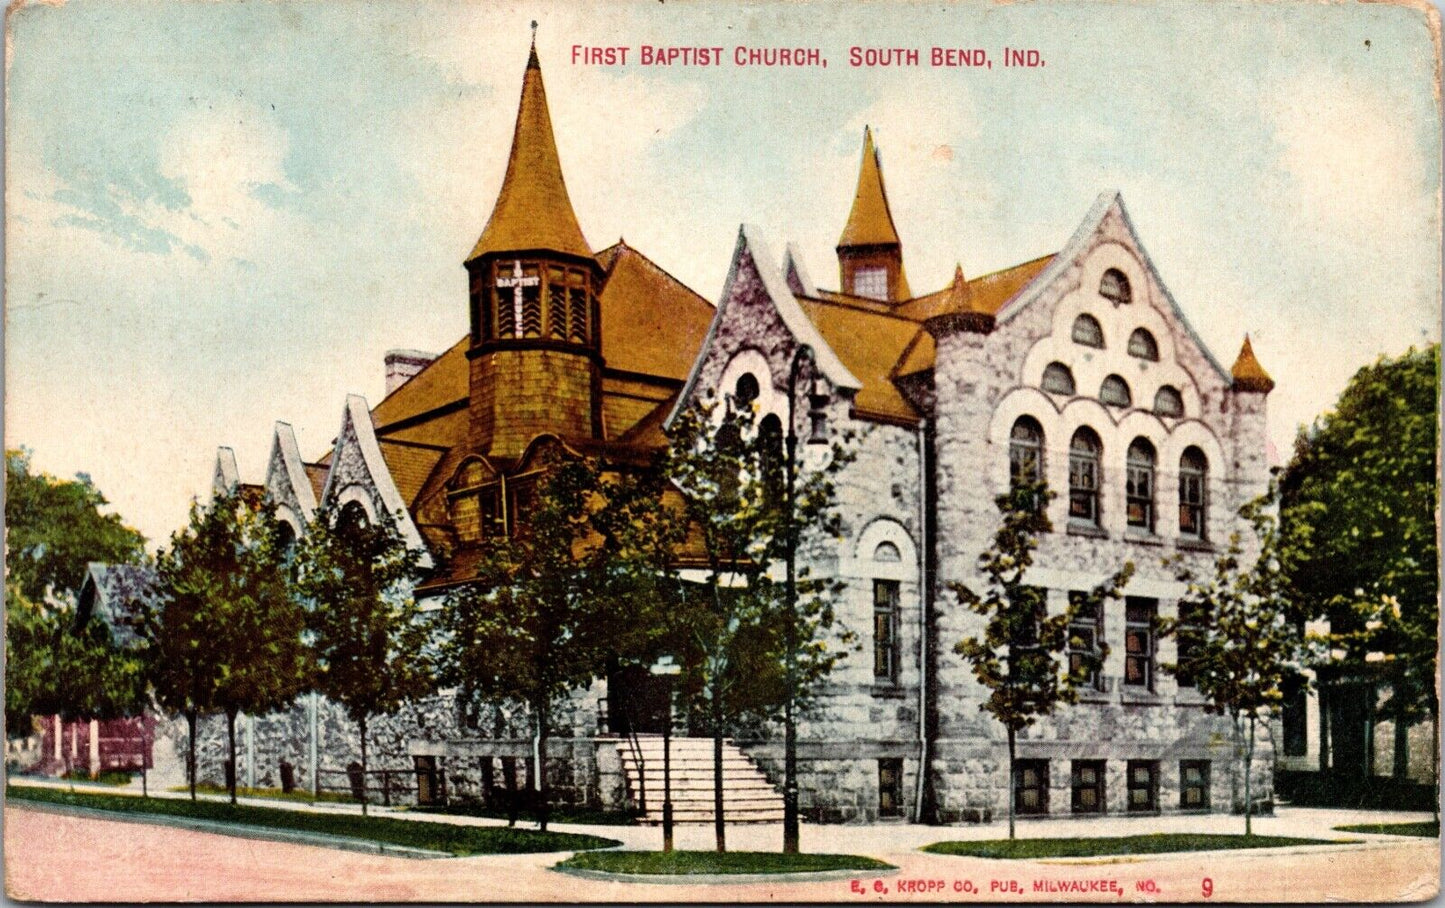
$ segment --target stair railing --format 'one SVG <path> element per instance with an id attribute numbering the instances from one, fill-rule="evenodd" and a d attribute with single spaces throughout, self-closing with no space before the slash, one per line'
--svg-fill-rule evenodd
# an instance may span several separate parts
<path id="1" fill-rule="evenodd" d="M 646 769 L 639 741 L 635 731 L 631 704 L 624 699 L 623 719 L 625 726 L 624 736 L 637 769 L 638 786 L 637 797 L 637 809 L 644 817 L 647 813 L 646 800 L 645 781 Z"/>

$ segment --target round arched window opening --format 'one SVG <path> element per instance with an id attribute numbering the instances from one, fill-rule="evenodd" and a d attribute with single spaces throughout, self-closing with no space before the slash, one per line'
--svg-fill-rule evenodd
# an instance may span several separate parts
<path id="1" fill-rule="evenodd" d="M 336 528 L 338 532 L 343 534 L 357 531 L 366 527 L 371 522 L 364 506 L 356 501 L 350 501 L 343 505 L 336 520 Z"/>
<path id="2" fill-rule="evenodd" d="M 1082 345 L 1103 349 L 1105 345 L 1101 326 L 1097 319 L 1086 313 L 1078 315 L 1072 326 L 1072 340 Z"/>
<path id="3" fill-rule="evenodd" d="M 1154 402 L 1154 411 L 1157 415 L 1176 418 L 1184 416 L 1184 407 L 1181 393 L 1175 387 L 1165 385 L 1158 389 Z"/>
<path id="4" fill-rule="evenodd" d="M 878 544 L 873 553 L 873 560 L 877 562 L 897 563 L 901 561 L 901 553 L 898 547 L 892 542 L 884 541 Z"/>
<path id="5" fill-rule="evenodd" d="M 1128 304 L 1132 298 L 1130 284 L 1126 275 L 1120 270 L 1111 268 L 1106 271 L 1101 280 L 1099 291 L 1100 295 L 1117 305 Z"/>
<path id="6" fill-rule="evenodd" d="M 1053 393 L 1068 395 L 1073 395 L 1076 391 L 1075 383 L 1071 370 L 1064 364 L 1057 362 L 1052 362 L 1045 368 L 1042 378 L 1041 385 L 1044 390 Z"/>
<path id="7" fill-rule="evenodd" d="M 1128 344 L 1127 352 L 1133 357 L 1149 361 L 1157 362 L 1159 358 L 1158 345 L 1153 335 L 1144 328 L 1138 328 L 1131 334 Z"/>
<path id="8" fill-rule="evenodd" d="M 760 386 L 757 378 L 752 372 L 747 372 L 739 376 L 735 384 L 733 396 L 735 401 L 739 404 L 749 404 L 758 398 L 760 391 Z"/>
<path id="9" fill-rule="evenodd" d="M 1099 394 L 1099 400 L 1107 405 L 1113 406 L 1126 407 L 1130 406 L 1132 401 L 1131 393 L 1127 384 L 1119 375 L 1109 375 L 1102 382 Z"/>

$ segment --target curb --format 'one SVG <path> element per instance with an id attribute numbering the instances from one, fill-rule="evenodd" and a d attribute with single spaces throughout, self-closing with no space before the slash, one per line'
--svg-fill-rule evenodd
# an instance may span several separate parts
<path id="1" fill-rule="evenodd" d="M 864 870 L 836 870 L 822 871 L 736 874 L 645 874 L 617 873 L 552 865 L 547 869 L 557 873 L 597 881 L 669 885 L 686 884 L 698 885 L 719 884 L 792 883 L 829 881 L 892 876 L 900 872 L 899 868 Z"/>
<path id="2" fill-rule="evenodd" d="M 367 840 L 300 831 L 156 814 L 132 813 L 31 801 L 21 798 L 10 798 L 5 800 L 5 807 L 110 821 L 164 826 L 241 838 L 307 845 L 411 859 L 430 859 L 453 858 L 452 853 Z"/>

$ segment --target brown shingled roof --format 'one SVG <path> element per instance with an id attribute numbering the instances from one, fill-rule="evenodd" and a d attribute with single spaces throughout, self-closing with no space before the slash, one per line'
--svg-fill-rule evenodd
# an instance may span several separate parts
<path id="1" fill-rule="evenodd" d="M 620 242 L 598 255 L 609 272 L 599 299 L 602 327 L 602 352 L 607 368 L 680 380 L 686 379 L 714 314 L 712 305 L 638 251 Z"/>
<path id="2" fill-rule="evenodd" d="M 889 208 L 878 156 L 869 128 L 865 127 L 863 154 L 855 196 L 847 223 L 838 243 L 838 247 L 872 245 L 899 245 L 900 241 Z"/>
<path id="3" fill-rule="evenodd" d="M 467 260 L 471 261 L 487 253 L 529 249 L 545 249 L 591 259 L 592 254 L 578 223 L 568 195 L 557 150 L 536 50 L 533 46 L 525 72 L 513 141 L 503 184 L 489 220 Z"/>
<path id="4" fill-rule="evenodd" d="M 863 413 L 914 421 L 919 415 L 899 392 L 891 380 L 893 371 L 902 354 L 919 329 L 918 322 L 866 308 L 804 297 L 799 300 L 811 320 L 848 370 L 863 383 L 854 400 L 855 408 Z"/>
<path id="5" fill-rule="evenodd" d="M 469 368 L 466 352 L 468 338 L 464 337 L 390 394 L 373 408 L 372 415 L 378 434 L 390 434 L 403 426 L 426 421 L 424 417 L 443 406 L 467 401 L 469 390 Z M 458 441 L 449 431 L 445 437 L 416 437 L 416 432 L 409 432 L 408 440 L 445 445 Z"/>
<path id="6" fill-rule="evenodd" d="M 383 459 L 407 507 L 412 506 L 418 493 L 436 465 L 446 452 L 445 448 L 433 446 L 398 442 L 384 438 L 378 440 Z"/>
<path id="7" fill-rule="evenodd" d="M 956 271 L 954 282 L 936 292 L 915 298 L 897 307 L 898 314 L 920 321 L 952 311 L 961 311 L 956 308 L 964 299 L 973 311 L 995 314 L 1041 272 L 1045 269 L 1054 258 L 1054 253 L 967 281 L 967 297 L 958 295 L 957 283 L 962 276 L 961 267 Z"/>
<path id="8" fill-rule="evenodd" d="M 322 494 L 329 471 L 329 465 L 321 463 L 304 463 L 303 466 L 309 482 L 312 488 L 314 496 L 316 502 L 321 502 Z"/>

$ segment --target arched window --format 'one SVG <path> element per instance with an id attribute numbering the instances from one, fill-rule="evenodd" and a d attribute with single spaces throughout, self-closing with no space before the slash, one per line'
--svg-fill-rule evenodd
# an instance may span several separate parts
<path id="1" fill-rule="evenodd" d="M 1168 385 L 1158 388 L 1154 402 L 1154 411 L 1157 415 L 1171 417 L 1182 417 L 1184 413 L 1184 407 L 1182 397 L 1178 389 Z"/>
<path id="2" fill-rule="evenodd" d="M 1101 280 L 1099 291 L 1100 295 L 1118 305 L 1130 303 L 1132 298 L 1129 280 L 1125 274 L 1119 270 L 1110 268 L 1106 271 Z"/>
<path id="3" fill-rule="evenodd" d="M 774 414 L 769 414 L 763 418 L 759 425 L 757 438 L 759 461 L 766 486 L 777 496 L 781 496 L 786 478 L 784 474 L 784 435 L 780 418 Z M 751 373 L 742 376 L 746 379 L 751 377 Z"/>
<path id="4" fill-rule="evenodd" d="M 1179 506 L 1180 518 L 1179 529 L 1181 535 L 1198 539 L 1206 539 L 1206 497 L 1207 461 L 1203 453 L 1196 446 L 1187 447 L 1181 458 L 1179 472 Z"/>
<path id="5" fill-rule="evenodd" d="M 1041 482 L 1043 475 L 1043 444 L 1044 438 L 1041 426 L 1033 417 L 1023 416 L 1016 421 L 1011 429 L 1009 450 L 1011 487 L 1017 487 L 1023 484 Z"/>
<path id="6" fill-rule="evenodd" d="M 1158 345 L 1153 335 L 1144 328 L 1137 328 L 1132 333 L 1128 342 L 1127 351 L 1131 356 L 1145 360 L 1157 362 L 1159 358 Z"/>
<path id="7" fill-rule="evenodd" d="M 1071 395 L 1075 394 L 1075 383 L 1071 370 L 1064 364 L 1057 362 L 1052 362 L 1044 370 L 1041 383 L 1044 390 L 1058 394 Z"/>
<path id="8" fill-rule="evenodd" d="M 279 521 L 276 541 L 278 553 L 285 564 L 290 566 L 294 558 L 297 541 L 297 534 L 295 529 L 289 521 L 284 519 Z"/>
<path id="9" fill-rule="evenodd" d="M 1100 401 L 1111 406 L 1127 407 L 1131 405 L 1131 394 L 1127 383 L 1117 375 L 1108 375 L 1102 383 L 1099 394 Z"/>
<path id="10" fill-rule="evenodd" d="M 1078 316 L 1073 323 L 1072 334 L 1073 341 L 1080 344 L 1101 349 L 1104 348 L 1104 339 L 1102 329 L 1098 320 L 1086 313 Z"/>
<path id="11" fill-rule="evenodd" d="M 1145 438 L 1136 438 L 1127 450 L 1126 493 L 1126 509 L 1128 526 L 1153 532 L 1154 527 L 1154 503 L 1156 455 L 1153 445 Z"/>
<path id="12" fill-rule="evenodd" d="M 1069 480 L 1069 515 L 1072 520 L 1094 525 L 1099 524 L 1099 468 L 1102 446 L 1097 435 L 1088 427 L 1081 427 L 1075 433 L 1070 443 Z"/>
<path id="13" fill-rule="evenodd" d="M 893 563 L 898 563 L 902 561 L 901 554 L 898 548 L 894 543 L 887 541 L 883 541 L 876 546 L 873 556 L 873 560 L 878 562 Z"/>
<path id="14" fill-rule="evenodd" d="M 757 399 L 760 392 L 759 380 L 750 372 L 745 372 L 736 380 L 733 396 L 735 401 L 739 404 L 748 404 Z"/>

